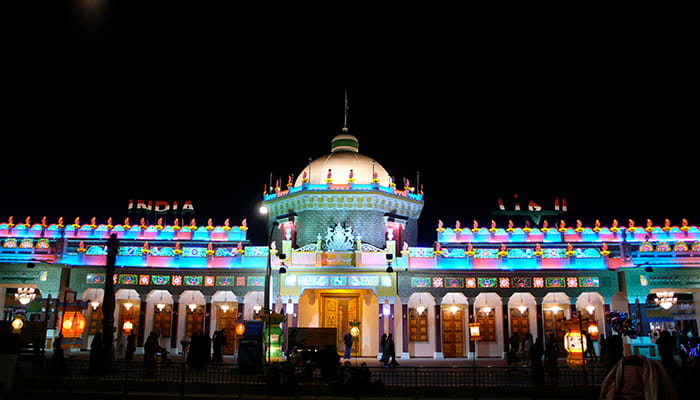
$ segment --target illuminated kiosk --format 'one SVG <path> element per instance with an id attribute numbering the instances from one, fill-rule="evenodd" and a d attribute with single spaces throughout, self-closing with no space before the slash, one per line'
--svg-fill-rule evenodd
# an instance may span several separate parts
<path id="1" fill-rule="evenodd" d="M 268 229 L 273 229 L 272 243 L 273 265 L 281 265 L 276 254 L 285 254 L 286 273 L 280 274 L 273 293 L 280 293 L 279 312 L 282 304 L 291 304 L 290 315 L 295 315 L 289 326 L 329 328 L 337 328 L 337 348 L 342 349 L 342 335 L 351 329 L 352 321 L 361 322 L 365 328 L 353 349 L 353 356 L 376 354 L 377 348 L 376 332 L 390 332 L 401 328 L 388 325 L 396 321 L 390 318 L 377 320 L 380 308 L 397 298 L 397 274 L 387 272 L 387 257 L 398 260 L 395 265 L 408 265 L 400 249 L 415 245 L 417 234 L 417 221 L 423 207 L 422 194 L 418 193 L 405 182 L 403 190 L 397 189 L 393 179 L 381 164 L 369 157 L 359 153 L 359 144 L 355 136 L 345 133 L 332 138 L 331 152 L 312 161 L 298 174 L 295 183 L 290 175 L 286 188 L 280 187 L 279 182 L 264 197 L 264 203 L 270 214 Z M 401 308 L 403 304 L 398 300 L 393 306 Z M 410 357 L 407 350 L 402 357 Z"/>

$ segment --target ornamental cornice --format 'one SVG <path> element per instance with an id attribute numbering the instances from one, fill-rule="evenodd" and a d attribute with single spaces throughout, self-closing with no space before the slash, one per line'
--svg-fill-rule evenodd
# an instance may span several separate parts
<path id="1" fill-rule="evenodd" d="M 377 191 L 370 192 L 346 191 L 313 191 L 309 192 L 300 192 L 269 200 L 265 203 L 274 215 L 293 210 L 297 212 L 311 210 L 317 211 L 322 210 L 378 210 L 384 212 L 396 212 L 414 218 L 418 218 L 422 210 L 423 202 L 403 197 Z"/>

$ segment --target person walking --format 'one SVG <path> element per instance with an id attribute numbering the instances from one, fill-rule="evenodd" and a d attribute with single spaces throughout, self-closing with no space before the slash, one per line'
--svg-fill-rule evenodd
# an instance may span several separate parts
<path id="1" fill-rule="evenodd" d="M 532 347 L 530 354 L 530 364 L 532 373 L 533 383 L 536 384 L 544 384 L 544 374 L 543 363 L 542 358 L 545 350 L 543 341 L 541 337 L 538 337 L 535 341 Z"/>
<path id="2" fill-rule="evenodd" d="M 351 359 L 351 355 L 353 343 L 353 339 L 351 334 L 349 333 L 351 332 L 346 332 L 343 337 L 344 346 L 345 346 L 344 356 L 343 358 L 347 360 Z"/>
<path id="3" fill-rule="evenodd" d="M 544 358 L 544 366 L 548 376 L 549 376 L 550 383 L 559 384 L 559 370 L 557 362 L 559 356 L 560 351 L 558 343 L 554 335 L 553 334 L 549 334 L 545 347 Z"/>
<path id="4" fill-rule="evenodd" d="M 387 334 L 383 333 L 381 337 L 380 343 L 381 355 L 380 361 L 382 364 L 386 364 L 387 356 Z"/>
<path id="5" fill-rule="evenodd" d="M 125 360 L 127 361 L 131 361 L 136 350 L 136 335 L 135 330 L 132 330 L 130 334 L 127 338 L 127 341 L 125 353 Z"/>
<path id="6" fill-rule="evenodd" d="M 517 354 L 520 348 L 520 340 L 518 336 L 517 332 L 513 332 L 509 338 L 508 343 L 509 343 L 509 347 L 507 355 L 507 361 L 509 365 L 514 365 L 517 361 Z"/>
<path id="7" fill-rule="evenodd" d="M 531 333 L 527 333 L 524 337 L 522 344 L 522 362 L 524 367 L 529 366 L 531 362 L 531 353 L 533 345 L 533 336 Z"/>
<path id="8" fill-rule="evenodd" d="M 387 342 L 386 346 L 387 350 L 387 356 L 384 365 L 387 366 L 397 366 L 400 364 L 396 361 L 395 352 L 395 345 L 392 333 L 389 333 L 387 337 Z"/>
<path id="9" fill-rule="evenodd" d="M 668 375 L 673 376 L 676 370 L 677 365 L 674 356 L 674 344 L 672 336 L 668 330 L 663 330 L 660 334 L 659 338 L 657 339 L 656 343 L 658 350 L 659 355 L 661 359 L 661 363 L 665 370 Z"/>

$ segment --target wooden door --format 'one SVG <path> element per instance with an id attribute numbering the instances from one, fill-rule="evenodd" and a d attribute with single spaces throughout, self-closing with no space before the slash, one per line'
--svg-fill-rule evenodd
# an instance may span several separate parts
<path id="1" fill-rule="evenodd" d="M 554 335 L 558 343 L 562 355 L 566 354 L 564 347 L 564 336 L 566 332 L 564 311 L 560 310 L 555 313 L 551 310 L 543 310 L 544 328 L 544 336 L 543 341 L 546 343 L 550 334 Z"/>
<path id="2" fill-rule="evenodd" d="M 529 318 L 529 309 L 522 313 L 517 309 L 511 309 L 510 311 L 511 333 L 517 333 L 519 338 L 524 338 L 526 334 L 530 333 Z"/>
<path id="3" fill-rule="evenodd" d="M 428 342 L 428 321 L 427 312 L 419 313 L 414 309 L 410 309 L 409 314 L 409 338 L 410 342 Z"/>
<path id="4" fill-rule="evenodd" d="M 322 300 L 321 305 L 321 327 L 330 328 L 336 328 L 336 344 L 338 352 L 342 354 L 344 351 L 343 335 L 351 330 L 350 322 L 361 322 L 361 315 L 360 308 L 359 293 L 350 293 L 346 294 L 342 293 L 323 293 L 321 296 Z M 353 346 L 352 356 L 359 356 L 361 347 L 361 334 Z"/>
<path id="5" fill-rule="evenodd" d="M 238 312 L 235 308 L 224 312 L 217 306 L 217 330 L 223 330 L 226 337 L 226 346 L 224 350 L 224 355 L 231 355 L 235 353 L 237 342 L 237 336 L 235 333 L 235 326 L 237 322 L 237 316 Z"/>
<path id="6" fill-rule="evenodd" d="M 486 313 L 480 309 L 476 314 L 477 320 L 480 325 L 481 342 L 487 342 L 496 341 L 495 316 L 495 312 Z"/>
<path id="7" fill-rule="evenodd" d="M 452 312 L 446 309 L 442 309 L 442 326 L 443 354 L 445 358 L 464 357 L 464 340 L 463 317 L 463 311 L 459 310 L 453 314 Z"/>
<path id="8" fill-rule="evenodd" d="M 204 333 L 204 311 L 203 307 L 199 306 L 193 311 L 191 311 L 188 306 L 186 313 L 185 326 L 185 334 L 191 339 L 195 333 Z"/>
<path id="9" fill-rule="evenodd" d="M 164 338 L 168 338 L 171 336 L 172 314 L 172 305 L 166 305 L 161 312 L 155 305 L 154 310 L 153 331 L 159 334 Z"/>

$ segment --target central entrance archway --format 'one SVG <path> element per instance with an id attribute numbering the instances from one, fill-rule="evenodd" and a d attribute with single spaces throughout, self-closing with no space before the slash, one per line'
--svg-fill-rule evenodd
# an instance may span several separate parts
<path id="1" fill-rule="evenodd" d="M 336 328 L 336 338 L 337 348 L 340 353 L 344 351 L 343 335 L 351 330 L 350 322 L 362 322 L 362 303 L 361 305 L 362 293 L 359 291 L 323 291 L 321 294 L 321 302 L 320 306 L 321 316 L 320 323 L 321 327 L 330 328 Z M 357 356 L 362 347 L 361 336 L 357 338 L 357 343 L 353 346 L 352 355 Z"/>

